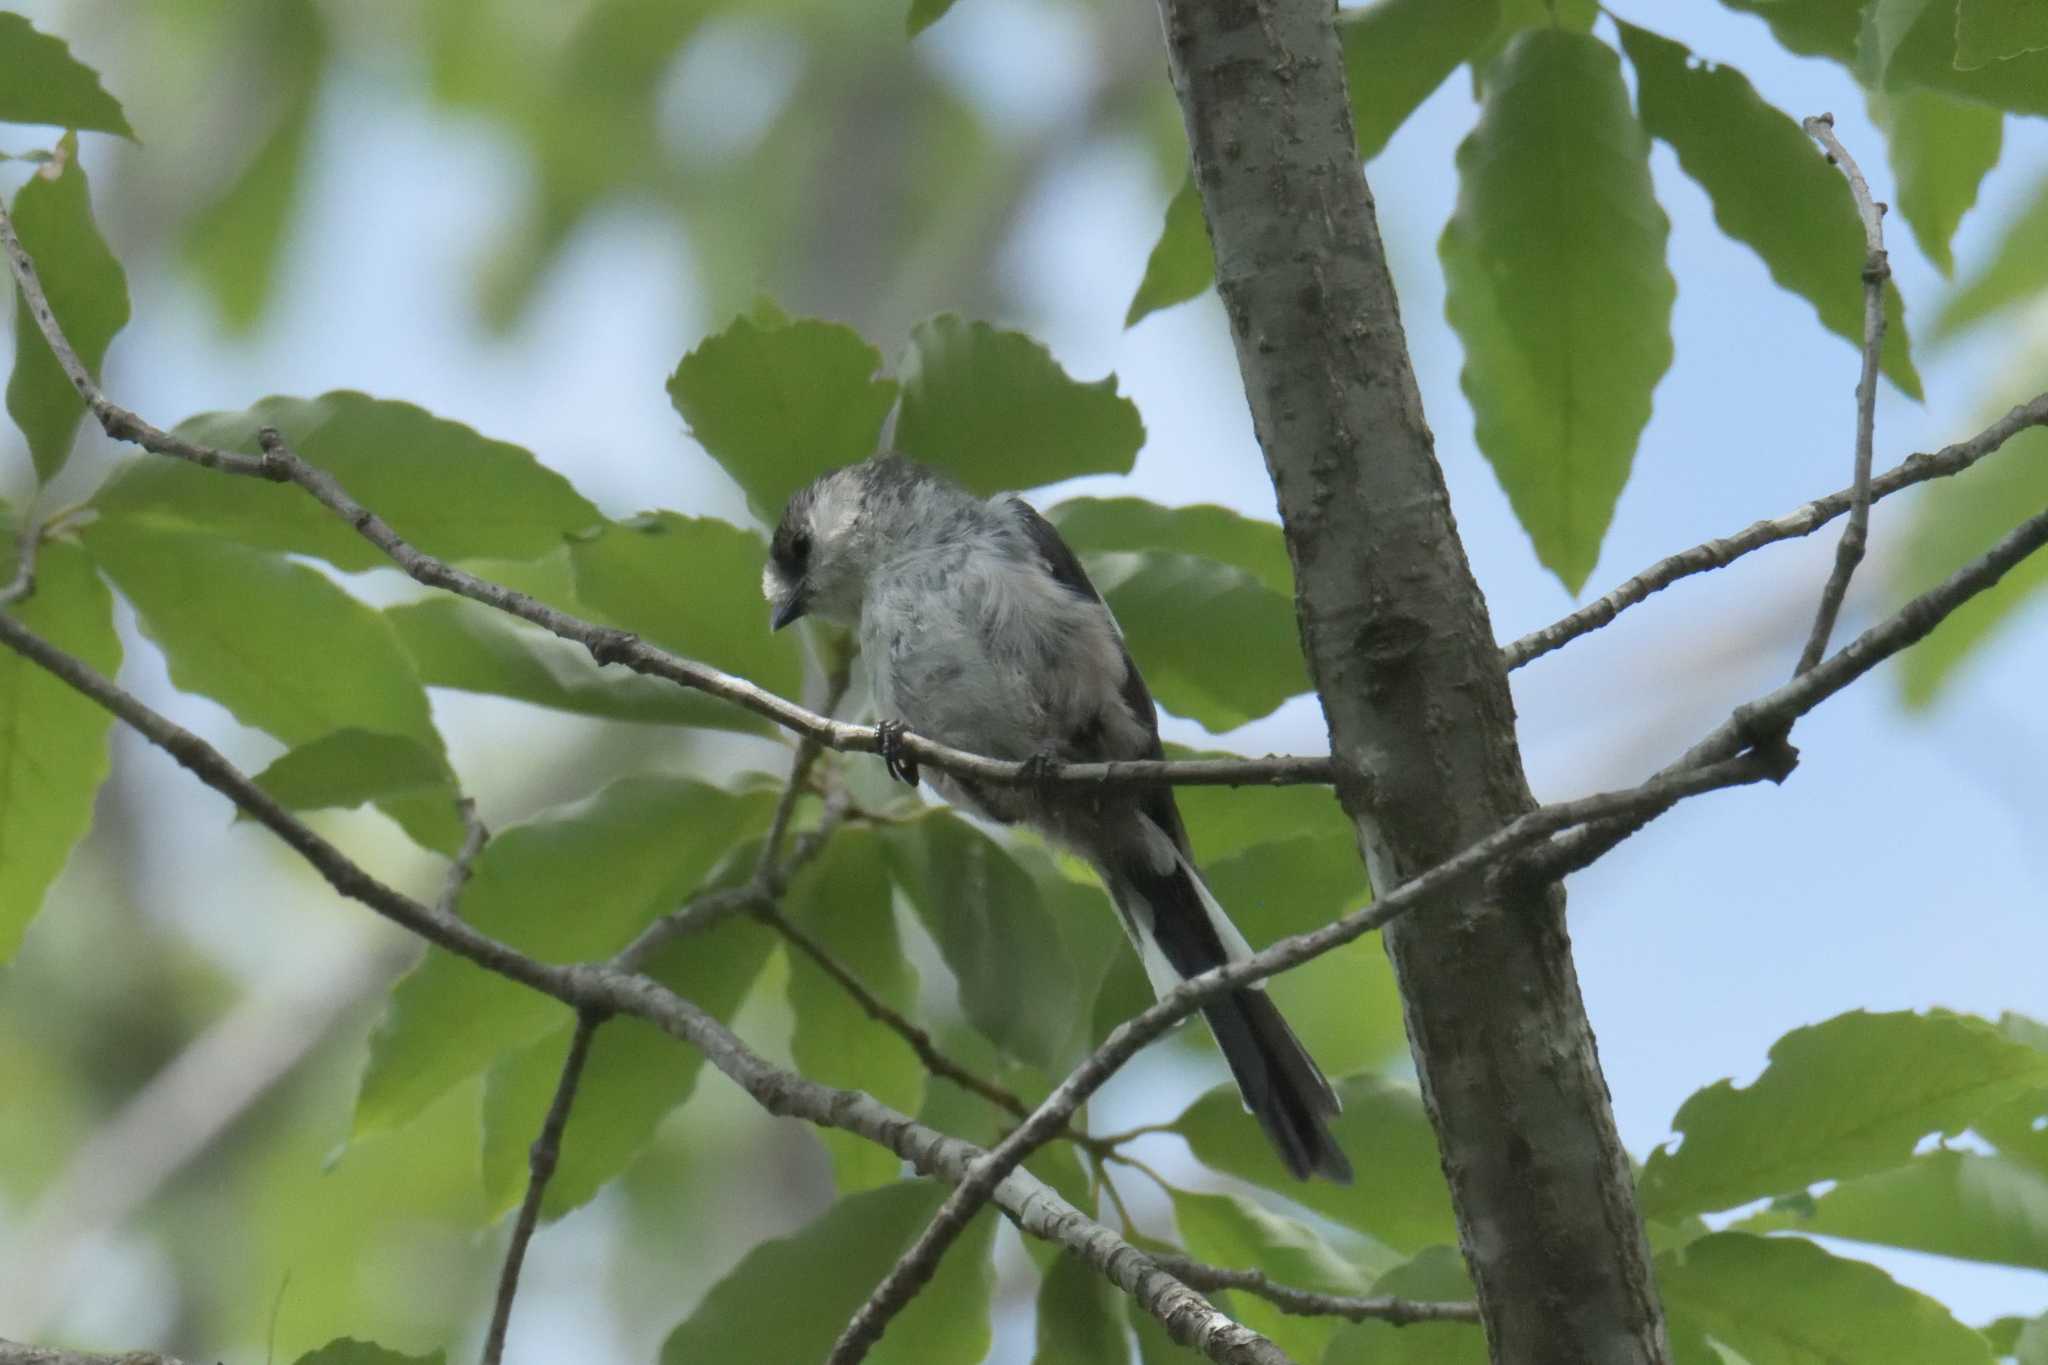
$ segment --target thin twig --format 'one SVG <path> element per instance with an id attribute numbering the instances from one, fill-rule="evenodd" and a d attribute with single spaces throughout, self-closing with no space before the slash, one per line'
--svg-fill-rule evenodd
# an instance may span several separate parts
<path id="1" fill-rule="evenodd" d="M 1885 332 L 1884 291 L 1891 274 L 1882 232 L 1883 205 L 1875 201 L 1860 168 L 1836 136 L 1831 113 L 1804 119 L 1803 129 L 1825 148 L 1829 161 L 1843 170 L 1863 226 L 1866 254 L 1861 274 L 1864 286 L 1863 363 L 1856 391 L 1856 425 L 1852 506 L 1838 546 L 1835 564 L 1824 587 L 1809 637 L 1794 673 L 1808 673 L 1824 656 L 1852 578 L 1866 551 L 1871 494 L 1876 386 Z"/>
<path id="2" fill-rule="evenodd" d="M 1365 1297 L 1325 1294 L 1274 1282 L 1261 1270 L 1218 1267 L 1178 1255 L 1154 1254 L 1159 1264 L 1191 1287 L 1204 1291 L 1231 1290 L 1250 1293 L 1271 1302 L 1286 1314 L 1301 1316 L 1337 1316 L 1354 1322 L 1376 1320 L 1399 1326 L 1430 1322 L 1480 1323 L 1478 1304 L 1468 1301 L 1425 1301 L 1383 1296 Z"/>
<path id="3" fill-rule="evenodd" d="M 43 531 L 32 519 L 18 531 L 17 564 L 15 575 L 4 587 L 0 587 L 0 607 L 10 606 L 27 599 L 35 590 L 37 560 Z"/>
<path id="4" fill-rule="evenodd" d="M 1613 591 L 1544 628 L 1514 640 L 1502 650 L 1503 665 L 1511 671 L 1610 623 L 1622 612 L 1684 578 L 1718 569 L 1769 544 L 1807 536 L 1851 509 L 1857 493 L 1853 486 L 1819 498 L 1782 517 L 1758 521 L 1738 533 L 1703 543 L 1662 559 L 1629 579 Z M 2048 392 L 2013 408 L 1972 437 L 1932 453 L 1915 453 L 1870 483 L 1870 498 L 1874 502 L 1923 482 L 1960 473 L 2001 448 L 2016 434 L 2031 428 L 2048 427 Z"/>
<path id="5" fill-rule="evenodd" d="M 480 818 L 474 798 L 464 797 L 458 803 L 458 812 L 465 828 L 465 839 L 456 856 L 450 863 L 442 893 L 436 908 L 440 914 L 450 917 L 457 916 L 461 895 L 472 875 L 473 865 L 489 838 L 489 830 Z"/>
<path id="6" fill-rule="evenodd" d="M 558 1163 L 562 1137 L 595 1033 L 607 1016 L 591 1010 L 580 1013 L 558 1083 L 540 1132 L 529 1151 L 529 1183 L 514 1226 L 501 1271 L 493 1312 L 481 1359 L 484 1365 L 500 1365 L 511 1311 L 516 1295 L 525 1253 L 536 1228 L 547 1187 Z"/>
<path id="7" fill-rule="evenodd" d="M 182 1365 L 181 1361 L 170 1356 L 148 1351 L 123 1352 L 119 1356 L 41 1347 L 0 1339 L 0 1365 Z"/>
<path id="8" fill-rule="evenodd" d="M 774 866 L 797 804 L 808 789 L 810 774 L 823 749 L 816 739 L 807 736 L 799 739 L 791 770 L 762 845 L 755 871 L 755 881 L 762 881 Z M 829 718 L 837 709 L 851 683 L 851 654 L 842 652 L 835 654 L 827 675 L 820 712 Z"/>

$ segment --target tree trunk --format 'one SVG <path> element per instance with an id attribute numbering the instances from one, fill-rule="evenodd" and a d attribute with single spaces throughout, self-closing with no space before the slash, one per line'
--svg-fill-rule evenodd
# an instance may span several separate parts
<path id="1" fill-rule="evenodd" d="M 1300 632 L 1329 728 L 1341 802 L 1353 820 L 1376 887 L 1392 887 L 1533 807 L 1517 745 L 1511 698 L 1483 599 L 1461 548 L 1420 402 L 1368 189 L 1360 172 L 1330 0 L 1161 0 L 1171 72 L 1182 108 L 1228 316 L 1256 428 L 1275 487 L 1295 573 Z M 1387 933 L 1425 1102 L 1435 1126 L 1494 1361 L 1518 1365 L 1658 1362 L 1669 1358 L 1645 1236 L 1569 953 L 1562 889 L 1474 889 L 1471 901 L 1399 920 Z"/>

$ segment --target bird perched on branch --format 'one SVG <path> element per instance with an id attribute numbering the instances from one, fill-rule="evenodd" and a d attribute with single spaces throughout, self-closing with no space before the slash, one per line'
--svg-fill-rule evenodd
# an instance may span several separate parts
<path id="1" fill-rule="evenodd" d="M 883 755 L 893 775 L 915 784 L 918 768 L 900 746 L 903 730 L 989 757 L 1034 763 L 1047 775 L 1062 764 L 1162 757 L 1154 703 L 1107 606 L 1056 529 L 1016 495 L 978 498 L 942 475 L 901 456 L 882 456 L 825 474 L 791 497 L 774 537 L 762 580 L 775 630 L 808 615 L 856 629 L 883 728 Z M 1049 781 L 1002 786 L 934 772 L 933 785 L 947 798 L 994 821 L 1027 824 L 1090 861 L 1105 883 L 1156 992 L 1251 952 L 1197 872 L 1172 790 L 1166 786 L 1086 788 Z M 1249 1108 L 1294 1176 L 1349 1181 L 1352 1169 L 1328 1129 L 1339 1103 L 1325 1078 L 1262 989 L 1239 988 L 1203 1010 Z"/>

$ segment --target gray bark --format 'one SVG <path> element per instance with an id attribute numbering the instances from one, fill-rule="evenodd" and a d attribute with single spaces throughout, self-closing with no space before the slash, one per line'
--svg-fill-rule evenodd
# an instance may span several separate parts
<path id="1" fill-rule="evenodd" d="M 1534 807 L 1519 756 L 1508 686 L 1483 600 L 1461 548 L 1420 402 L 1368 189 L 1360 171 L 1329 0 L 1161 0 L 1169 58 L 1217 260 L 1217 279 L 1293 559 L 1301 635 L 1329 728 L 1340 796 L 1378 888 L 1395 886 Z M 1661 1361 L 1669 1357 L 1643 1229 L 1569 952 L 1561 888 L 1480 889 L 1446 913 L 1404 918 L 1386 931 L 1425 1100 L 1435 1126 L 1494 1361 L 1523 1365 Z"/>

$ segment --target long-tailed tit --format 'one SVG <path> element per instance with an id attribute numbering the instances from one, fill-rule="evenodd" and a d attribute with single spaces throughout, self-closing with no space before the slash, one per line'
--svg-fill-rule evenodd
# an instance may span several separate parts
<path id="1" fill-rule="evenodd" d="M 1088 762 L 1161 757 L 1155 706 L 1111 613 L 1056 529 L 1020 498 L 1004 494 L 984 501 L 937 473 L 899 456 L 883 456 L 825 474 L 792 497 L 776 532 L 762 581 L 776 630 L 807 614 L 856 629 L 885 735 L 904 729 L 968 751 L 1012 761 Z M 1025 823 L 1092 862 L 1112 897 L 1156 992 L 1250 952 L 1248 946 L 1201 879 L 1170 787 L 1089 789 L 1049 782 L 1000 787 L 934 772 L 933 785 L 947 798 L 994 821 Z M 1327 1127 L 1340 1106 L 1327 1081 L 1263 990 L 1248 987 L 1208 1004 L 1203 1010 L 1249 1108 L 1294 1176 L 1349 1181 L 1352 1168 Z M 884 745 L 892 772 L 915 783 L 916 766 Z"/>

